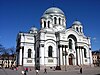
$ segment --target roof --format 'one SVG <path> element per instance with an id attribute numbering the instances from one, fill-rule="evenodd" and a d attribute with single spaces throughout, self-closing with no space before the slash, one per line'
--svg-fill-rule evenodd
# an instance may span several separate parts
<path id="1" fill-rule="evenodd" d="M 43 13 L 46 14 L 54 13 L 59 14 L 63 14 L 64 16 L 64 12 L 60 9 L 56 7 L 50 7 L 52 8 L 49 8 Z"/>

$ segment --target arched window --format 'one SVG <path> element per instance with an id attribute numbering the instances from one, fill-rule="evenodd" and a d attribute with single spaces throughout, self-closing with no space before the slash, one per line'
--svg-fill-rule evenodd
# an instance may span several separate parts
<path id="1" fill-rule="evenodd" d="M 53 50 L 52 46 L 49 46 L 48 49 L 48 57 L 52 57 L 52 48 Z"/>
<path id="2" fill-rule="evenodd" d="M 85 47 L 84 50 L 84 55 L 85 59 L 87 56 L 86 55 L 87 53 Z"/>
<path id="3" fill-rule="evenodd" d="M 44 29 L 46 26 L 46 21 L 44 21 Z"/>
<path id="4" fill-rule="evenodd" d="M 50 21 L 48 21 L 48 28 L 50 28 Z"/>
<path id="5" fill-rule="evenodd" d="M 59 18 L 59 26 L 61 23 L 61 18 Z"/>
<path id="6" fill-rule="evenodd" d="M 76 31 L 78 31 L 79 33 L 78 27 L 76 27 Z"/>
<path id="7" fill-rule="evenodd" d="M 69 39 L 69 49 L 72 49 L 72 41 L 73 40 Z"/>
<path id="8" fill-rule="evenodd" d="M 62 19 L 62 23 L 64 26 L 64 19 Z"/>
<path id="9" fill-rule="evenodd" d="M 58 23 L 57 22 L 57 18 L 55 16 L 54 18 L 54 24 Z"/>
<path id="10" fill-rule="evenodd" d="M 82 28 L 80 26 L 80 32 L 82 32 Z"/>
<path id="11" fill-rule="evenodd" d="M 28 49 L 28 58 L 31 58 L 31 49 Z"/>

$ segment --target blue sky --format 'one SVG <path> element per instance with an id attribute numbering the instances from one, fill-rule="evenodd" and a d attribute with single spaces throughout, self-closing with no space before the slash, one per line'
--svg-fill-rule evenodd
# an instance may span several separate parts
<path id="1" fill-rule="evenodd" d="M 73 21 L 77 19 L 82 22 L 84 29 L 84 31 L 85 35 L 91 37 L 92 47 L 93 51 L 94 50 L 100 49 L 100 0 L 0 0 L 0 44 L 7 48 L 12 47 L 16 47 L 16 38 L 19 31 L 26 32 L 28 32 L 33 25 L 39 29 L 40 29 L 40 19 L 43 14 L 45 10 L 53 6 L 55 6 L 63 10 L 65 14 L 67 22 L 67 27 L 70 27 L 72 25 Z"/>

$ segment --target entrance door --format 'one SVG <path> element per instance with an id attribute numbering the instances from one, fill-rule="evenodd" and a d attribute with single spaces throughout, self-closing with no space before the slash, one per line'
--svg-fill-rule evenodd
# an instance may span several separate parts
<path id="1" fill-rule="evenodd" d="M 73 65 L 73 62 L 74 56 L 75 55 L 71 54 L 69 56 L 69 65 Z"/>
<path id="2" fill-rule="evenodd" d="M 72 60 L 72 58 L 69 58 L 69 65 L 73 65 Z"/>

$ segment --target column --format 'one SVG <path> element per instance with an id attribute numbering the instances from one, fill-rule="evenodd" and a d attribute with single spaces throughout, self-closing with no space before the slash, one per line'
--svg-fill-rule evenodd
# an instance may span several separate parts
<path id="1" fill-rule="evenodd" d="M 21 47 L 19 54 L 19 65 L 22 65 L 22 49 Z"/>
<path id="2" fill-rule="evenodd" d="M 58 45 L 58 64 L 59 62 L 58 66 L 61 66 L 61 62 L 60 59 L 61 61 L 60 56 L 61 56 L 60 53 L 60 45 Z"/>
<path id="3" fill-rule="evenodd" d="M 62 56 L 62 48 L 60 46 L 60 61 L 61 65 L 63 65 Z"/>
<path id="4" fill-rule="evenodd" d="M 83 54 L 84 56 L 83 49 L 84 51 L 83 46 L 81 50 L 82 54 L 82 65 L 84 64 L 84 60 L 83 57 L 84 57 Z"/>
<path id="5" fill-rule="evenodd" d="M 81 47 L 79 45 L 79 54 L 80 64 L 81 66 Z"/>
<path id="6" fill-rule="evenodd" d="M 67 45 L 65 45 L 65 72 L 66 70 L 66 63 L 67 59 L 66 58 L 67 54 L 66 47 L 67 49 Z"/>
<path id="7" fill-rule="evenodd" d="M 78 65 L 80 65 L 80 59 L 79 50 L 79 46 L 77 49 L 78 61 Z"/>
<path id="8" fill-rule="evenodd" d="M 91 50 L 89 50 L 90 54 L 90 63 L 92 66 L 93 61 L 92 63 L 92 54 Z"/>
<path id="9" fill-rule="evenodd" d="M 60 64 L 59 59 L 59 52 L 58 43 L 56 47 L 57 51 L 57 66 L 61 66 L 58 64 Z"/>
<path id="10" fill-rule="evenodd" d="M 77 53 L 78 49 L 77 51 L 78 47 L 77 46 L 75 47 L 76 53 L 76 65 L 78 65 L 78 53 L 77 55 L 78 51 Z"/>
<path id="11" fill-rule="evenodd" d="M 64 46 L 62 44 L 62 65 L 64 65 L 64 61 L 63 52 L 63 48 Z"/>
<path id="12" fill-rule="evenodd" d="M 44 65 L 44 47 L 40 47 L 40 65 Z"/>
<path id="13" fill-rule="evenodd" d="M 80 46 L 80 56 L 81 66 L 83 64 L 82 61 L 82 48 Z"/>
<path id="14" fill-rule="evenodd" d="M 74 61 L 74 65 L 77 65 L 76 60 L 77 58 L 75 56 Z"/>

